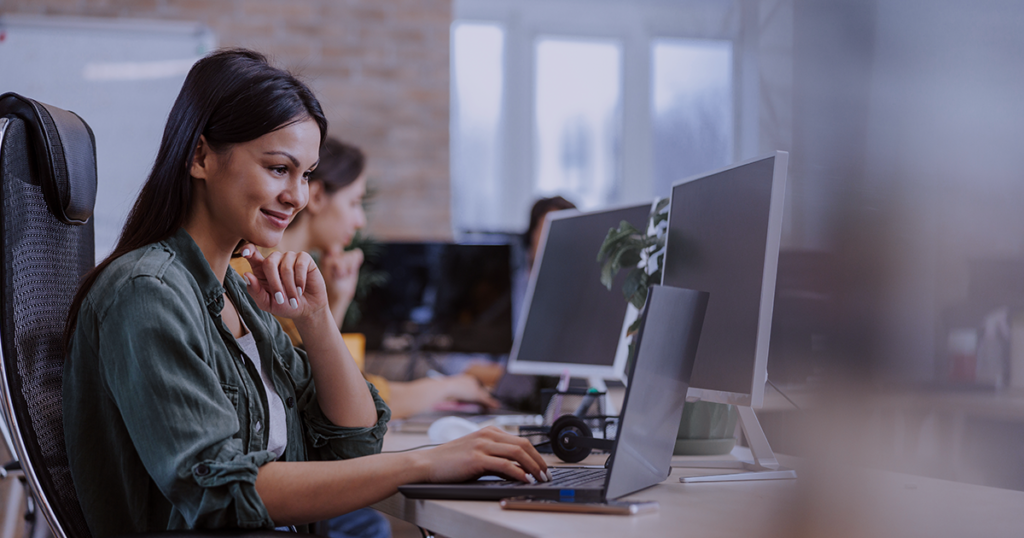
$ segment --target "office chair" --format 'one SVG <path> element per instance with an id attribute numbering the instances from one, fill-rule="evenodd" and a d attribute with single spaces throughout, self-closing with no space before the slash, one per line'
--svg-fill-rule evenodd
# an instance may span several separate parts
<path id="1" fill-rule="evenodd" d="M 66 455 L 62 417 L 62 378 L 64 361 L 61 339 L 68 308 L 81 276 L 95 265 L 92 215 L 97 183 L 94 135 L 85 122 L 73 113 L 9 93 L 0 96 L 0 185 L 2 201 L 0 230 L 0 357 L 3 412 L 22 472 L 31 489 L 35 508 L 44 518 L 57 538 L 90 536 L 74 489 Z"/>

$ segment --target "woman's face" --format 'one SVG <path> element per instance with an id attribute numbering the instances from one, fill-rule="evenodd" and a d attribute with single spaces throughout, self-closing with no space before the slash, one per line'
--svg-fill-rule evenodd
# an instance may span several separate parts
<path id="1" fill-rule="evenodd" d="M 201 143 L 191 174 L 206 184 L 197 202 L 202 206 L 197 210 L 205 210 L 212 234 L 227 244 L 245 239 L 263 247 L 277 246 L 285 229 L 294 217 L 306 204 L 309 198 L 308 177 L 318 161 L 320 131 L 313 119 L 305 119 L 266 134 L 254 140 L 234 145 L 220 153 L 210 151 L 209 147 Z"/>
<path id="2" fill-rule="evenodd" d="M 345 246 L 351 242 L 357 231 L 366 225 L 366 218 L 363 207 L 363 201 L 366 191 L 366 182 L 365 175 L 361 175 L 358 179 L 333 193 L 329 193 L 314 182 L 311 205 L 309 213 L 312 243 L 311 248 L 324 251 L 335 245 Z"/>

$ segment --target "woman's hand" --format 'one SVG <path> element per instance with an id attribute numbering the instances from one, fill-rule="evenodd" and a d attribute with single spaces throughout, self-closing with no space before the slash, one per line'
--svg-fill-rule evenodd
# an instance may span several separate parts
<path id="1" fill-rule="evenodd" d="M 541 456 L 527 439 L 512 435 L 492 426 L 478 431 L 422 453 L 428 460 L 428 481 L 440 483 L 464 481 L 488 474 L 493 474 L 524 482 L 530 482 L 527 473 L 538 481 L 548 481 L 550 477 L 547 470 L 547 465 Z"/>
<path id="2" fill-rule="evenodd" d="M 440 394 L 443 400 L 478 403 L 492 409 L 500 408 L 501 404 L 486 390 L 476 378 L 467 374 L 458 374 L 434 380 L 440 385 Z"/>
<path id="3" fill-rule="evenodd" d="M 319 311 L 328 307 L 326 287 L 321 273 L 309 254 L 305 252 L 274 252 L 265 258 L 251 243 L 243 247 L 242 256 L 249 261 L 253 272 L 242 275 L 247 284 L 247 290 L 261 309 L 276 316 L 293 319 L 308 317 Z"/>
<path id="4" fill-rule="evenodd" d="M 335 245 L 322 254 L 320 264 L 326 283 L 329 303 L 333 316 L 340 327 L 343 320 L 344 315 L 354 298 L 359 274 L 359 270 L 364 260 L 363 252 L 359 249 L 344 251 L 341 245 Z"/>

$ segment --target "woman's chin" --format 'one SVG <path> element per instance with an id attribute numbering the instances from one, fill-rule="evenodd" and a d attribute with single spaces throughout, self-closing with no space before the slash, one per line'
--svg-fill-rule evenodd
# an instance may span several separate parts
<path id="1" fill-rule="evenodd" d="M 271 234 L 262 234 L 258 237 L 248 238 L 249 241 L 258 247 L 268 249 L 274 249 L 281 241 L 283 234 L 279 233 L 273 233 Z"/>

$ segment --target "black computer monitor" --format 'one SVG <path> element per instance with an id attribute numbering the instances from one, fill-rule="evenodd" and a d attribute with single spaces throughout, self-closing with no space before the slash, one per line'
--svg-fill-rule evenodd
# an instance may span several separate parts
<path id="1" fill-rule="evenodd" d="M 387 278 L 386 284 L 372 289 L 360 305 L 360 322 L 344 329 L 365 334 L 367 350 L 402 351 L 432 351 L 499 354 L 508 354 L 512 345 L 511 274 L 510 244 L 459 244 L 435 242 L 391 242 L 381 244 L 379 250 L 365 262 L 367 269 L 385 274 Z"/>
<path id="2" fill-rule="evenodd" d="M 779 151 L 769 156 L 747 161 L 707 174 L 686 179 L 674 185 L 671 194 L 668 234 L 662 280 L 664 285 L 707 291 L 710 295 L 689 390 L 689 398 L 758 408 L 762 405 L 767 373 L 767 365 L 789 153 Z"/>
<path id="3" fill-rule="evenodd" d="M 508 370 L 513 373 L 557 376 L 567 372 L 572 377 L 591 379 L 594 387 L 603 379 L 623 380 L 627 356 L 627 345 L 623 335 L 627 303 L 621 291 L 626 272 L 619 273 L 610 291 L 600 281 L 600 266 L 596 258 L 600 247 L 609 230 L 626 221 L 641 230 L 646 229 L 651 207 L 650 202 L 583 213 L 576 210 L 558 211 L 549 215 L 542 234 L 540 250 L 531 274 L 523 316 L 519 321 L 515 343 L 509 359 Z"/>

